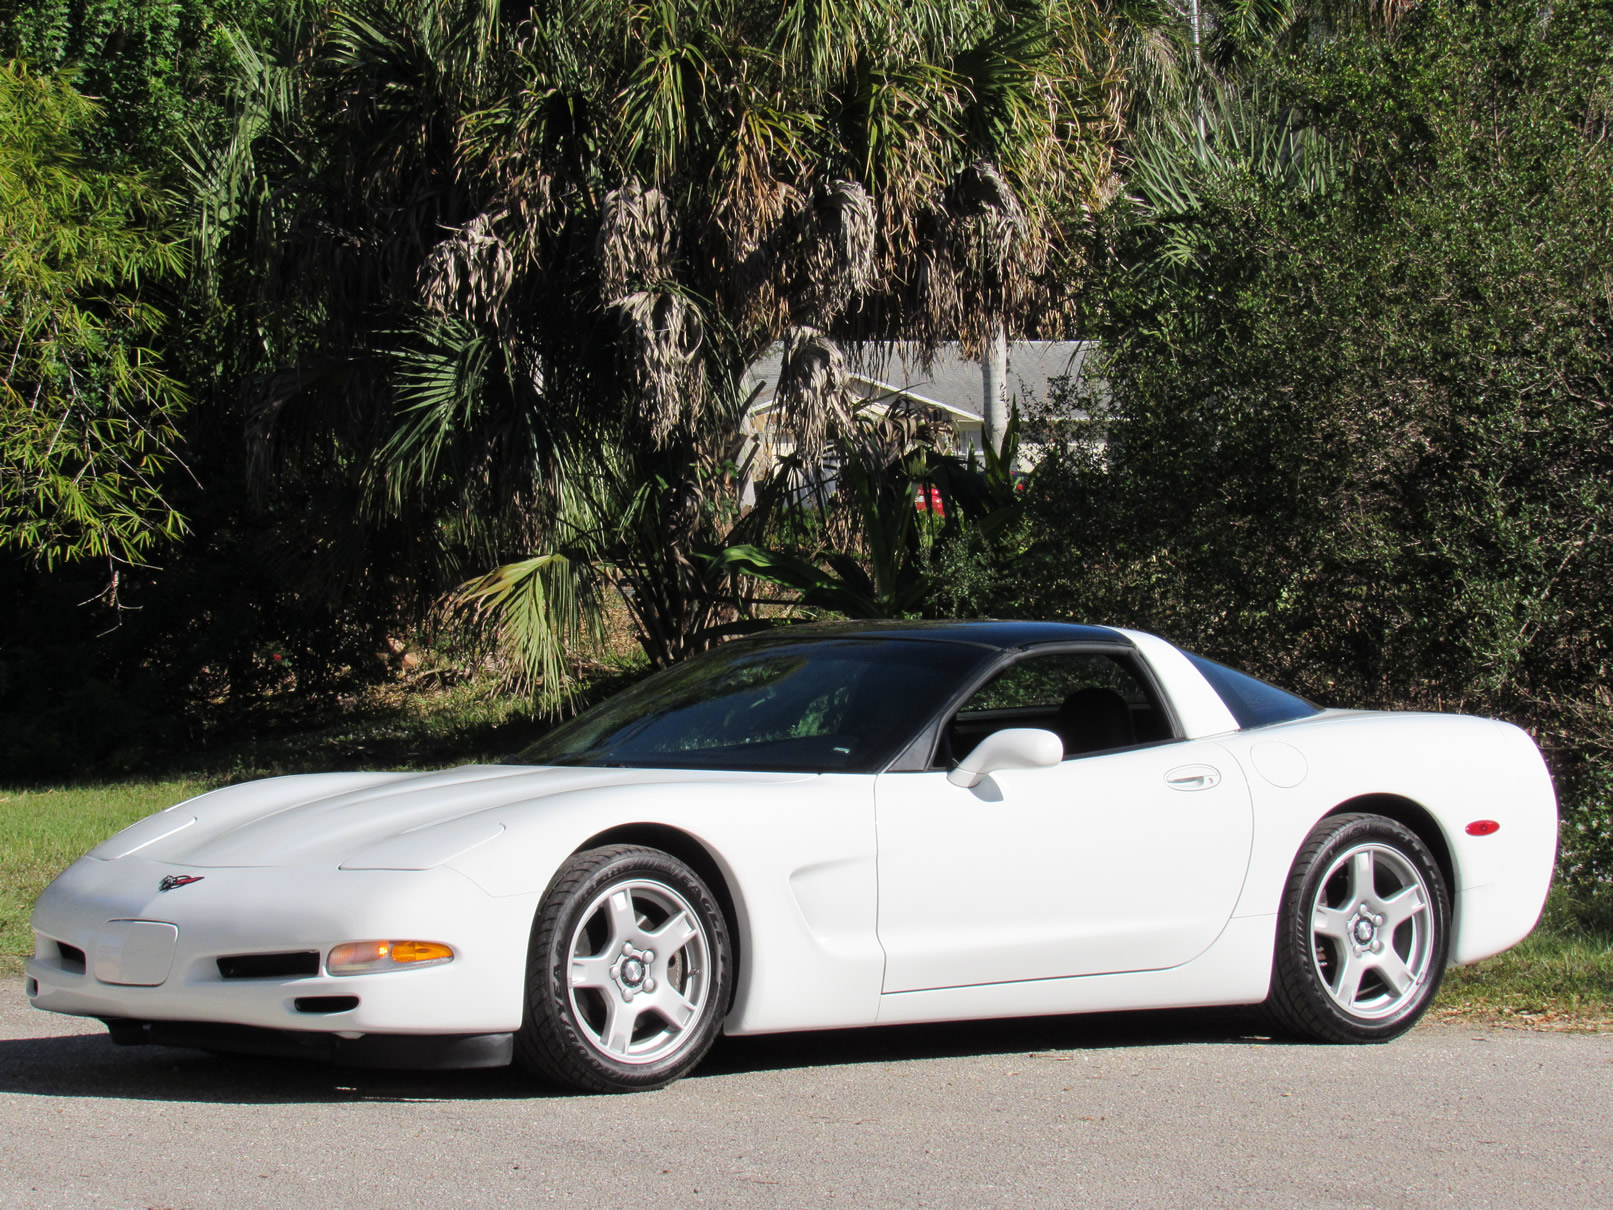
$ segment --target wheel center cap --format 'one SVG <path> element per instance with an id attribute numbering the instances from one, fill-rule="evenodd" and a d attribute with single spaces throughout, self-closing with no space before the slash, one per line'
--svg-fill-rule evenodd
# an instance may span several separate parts
<path id="1" fill-rule="evenodd" d="M 1365 945 L 1373 939 L 1376 930 L 1372 922 L 1366 919 L 1362 918 L 1357 920 L 1354 929 L 1354 935 L 1358 943 Z"/>
<path id="2" fill-rule="evenodd" d="M 610 967 L 610 976 L 619 989 L 624 1000 L 630 1001 L 640 993 L 655 993 L 656 981 L 649 973 L 655 956 L 652 950 L 638 950 L 629 943 L 624 943 L 620 957 Z"/>

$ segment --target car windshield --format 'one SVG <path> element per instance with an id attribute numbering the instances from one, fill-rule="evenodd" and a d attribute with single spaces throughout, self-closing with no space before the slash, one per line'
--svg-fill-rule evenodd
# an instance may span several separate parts
<path id="1" fill-rule="evenodd" d="M 727 644 L 657 674 L 558 727 L 520 753 L 515 761 L 527 764 L 818 772 L 874 772 L 883 769 L 935 714 L 972 671 L 996 653 L 966 644 L 888 638 L 843 639 L 749 641 Z"/>

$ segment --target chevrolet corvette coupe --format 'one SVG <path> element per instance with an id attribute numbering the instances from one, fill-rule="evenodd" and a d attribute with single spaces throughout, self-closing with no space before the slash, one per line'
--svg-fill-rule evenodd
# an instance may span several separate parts
<path id="1" fill-rule="evenodd" d="M 814 624 L 729 643 L 657 674 L 550 732 L 510 762 L 429 773 L 346 773 L 280 777 L 216 790 L 139 821 L 71 865 L 39 898 L 25 989 L 38 1008 L 102 1019 L 115 1041 L 324 1058 L 348 1064 L 432 1068 L 516 1064 L 570 1089 L 605 1092 L 661 1087 L 698 1065 L 717 1035 L 1182 1006 L 1263 1005 L 1278 1031 L 1319 1042 L 1379 1042 L 1407 1031 L 1429 1005 L 1448 963 L 1467 964 L 1515 945 L 1534 926 L 1550 882 L 1558 826 L 1553 786 L 1534 742 L 1511 724 L 1471 717 L 1327 709 L 1146 634 L 1070 623 L 986 622 Z"/>

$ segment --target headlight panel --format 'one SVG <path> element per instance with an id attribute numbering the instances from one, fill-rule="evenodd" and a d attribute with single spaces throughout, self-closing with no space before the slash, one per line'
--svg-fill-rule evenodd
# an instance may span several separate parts
<path id="1" fill-rule="evenodd" d="M 374 940 L 343 943 L 332 948 L 326 958 L 326 970 L 329 975 L 355 975 L 442 965 L 452 961 L 455 956 L 453 948 L 443 943 L 415 940 Z"/>

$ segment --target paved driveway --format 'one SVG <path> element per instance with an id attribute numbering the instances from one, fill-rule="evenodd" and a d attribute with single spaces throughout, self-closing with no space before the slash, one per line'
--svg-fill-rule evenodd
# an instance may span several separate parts
<path id="1" fill-rule="evenodd" d="M 368 1073 L 110 1044 L 97 1024 L 32 1011 L 14 984 L 0 992 L 0 1205 L 22 1207 L 812 1206 L 1059 1207 L 1109 1206 L 1544 1207 L 1613 1206 L 1613 1038 L 1427 1025 L 1388 1047 L 1344 1048 L 1278 1045 L 1244 1034 L 1237 1019 L 1215 1014 L 1155 1014 L 879 1030 L 724 1041 L 700 1074 L 660 1093 L 623 1097 L 546 1096 L 514 1073 Z"/>

